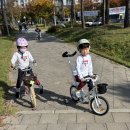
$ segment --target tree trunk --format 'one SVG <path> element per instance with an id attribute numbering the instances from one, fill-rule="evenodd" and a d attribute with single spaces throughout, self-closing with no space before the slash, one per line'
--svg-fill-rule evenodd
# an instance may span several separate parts
<path id="1" fill-rule="evenodd" d="M 74 10 L 73 8 L 74 12 L 74 22 L 76 22 L 76 17 L 75 6 L 75 0 L 73 0 L 74 2 Z"/>
<path id="2" fill-rule="evenodd" d="M 63 0 L 61 0 L 61 4 L 62 14 L 62 19 L 63 21 L 65 17 L 64 10 L 64 4 Z"/>
<path id="3" fill-rule="evenodd" d="M 5 0 L 1 0 L 1 9 L 2 13 L 3 23 L 6 28 L 7 35 L 10 36 L 10 32 L 9 31 L 7 18 L 6 13 L 4 8 L 5 6 Z"/>
<path id="4" fill-rule="evenodd" d="M 130 1 L 129 0 L 125 0 L 126 8 L 125 14 L 124 27 L 125 28 L 129 27 L 130 25 L 129 18 L 130 20 Z"/>
<path id="5" fill-rule="evenodd" d="M 83 6 L 83 0 L 81 0 L 81 16 L 82 28 L 85 28 L 85 24 L 83 12 L 84 11 Z"/>
<path id="6" fill-rule="evenodd" d="M 109 22 L 109 9 L 110 1 L 108 0 L 106 0 L 106 6 L 105 17 L 106 15 L 105 20 L 105 24 L 108 24 Z"/>
<path id="7" fill-rule="evenodd" d="M 107 0 L 103 0 L 103 11 L 102 22 L 104 26 L 105 24 L 105 15 L 106 3 L 105 5 L 106 2 L 105 1 Z"/>
<path id="8" fill-rule="evenodd" d="M 55 4 L 55 0 L 53 0 L 54 7 L 53 10 L 53 14 L 54 26 L 56 26 L 56 9 Z"/>
<path id="9" fill-rule="evenodd" d="M 74 0 L 71 0 L 71 27 L 73 27 L 74 19 Z"/>

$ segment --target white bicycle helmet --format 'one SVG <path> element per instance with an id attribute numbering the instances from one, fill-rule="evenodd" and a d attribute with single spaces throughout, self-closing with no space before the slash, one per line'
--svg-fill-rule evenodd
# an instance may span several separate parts
<path id="1" fill-rule="evenodd" d="M 86 39 L 82 39 L 78 41 L 78 45 L 85 43 L 89 43 L 90 45 L 90 42 Z"/>
<path id="2" fill-rule="evenodd" d="M 89 47 L 90 42 L 88 42 L 90 41 L 86 39 L 82 39 L 78 41 L 78 44 L 77 49 L 79 50 L 84 48 Z"/>
<path id="3" fill-rule="evenodd" d="M 28 43 L 26 39 L 24 38 L 18 38 L 16 41 L 16 45 L 17 47 L 21 47 L 28 46 Z"/>

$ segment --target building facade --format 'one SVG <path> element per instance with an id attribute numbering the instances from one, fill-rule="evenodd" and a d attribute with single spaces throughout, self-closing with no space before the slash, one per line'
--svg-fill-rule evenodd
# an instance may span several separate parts
<path id="1" fill-rule="evenodd" d="M 73 0 L 63 0 L 63 4 L 64 6 L 68 6 L 71 5 L 71 1 Z M 57 6 L 61 6 L 62 3 L 61 0 L 54 0 L 54 1 L 56 5 Z M 74 0 L 74 3 L 77 4 L 78 4 L 78 1 L 80 0 Z"/>
<path id="2" fill-rule="evenodd" d="M 23 7 L 27 5 L 31 0 L 16 0 L 15 5 L 18 5 Z"/>

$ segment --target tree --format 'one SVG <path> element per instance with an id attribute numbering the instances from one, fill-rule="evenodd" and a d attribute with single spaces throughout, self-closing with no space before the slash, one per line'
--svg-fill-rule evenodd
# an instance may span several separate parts
<path id="1" fill-rule="evenodd" d="M 83 12 L 84 11 L 83 6 L 83 0 L 81 0 L 81 12 L 80 10 L 81 14 L 81 18 L 82 28 L 85 28 L 85 24 Z"/>
<path id="2" fill-rule="evenodd" d="M 126 5 L 125 4 L 125 0 L 110 0 L 110 6 L 111 8 L 114 7 L 118 7 Z"/>
<path id="3" fill-rule="evenodd" d="M 130 20 L 129 22 L 130 16 L 130 0 L 125 0 L 126 9 L 125 14 L 124 24 L 124 28 L 130 27 Z"/>
<path id="4" fill-rule="evenodd" d="M 47 20 L 52 18 L 53 16 L 53 10 L 54 6 L 52 1 L 50 0 L 33 0 L 30 4 L 28 8 L 31 8 L 31 10 L 27 12 L 29 13 L 33 13 L 35 17 L 39 18 L 40 17 L 41 17 Z"/>
<path id="5" fill-rule="evenodd" d="M 109 22 L 109 9 L 110 3 L 109 2 L 111 1 L 107 0 L 106 0 L 106 4 L 105 17 L 106 15 L 105 20 L 105 24 L 108 24 Z"/>
<path id="6" fill-rule="evenodd" d="M 3 24 L 5 28 L 4 29 L 6 28 L 7 35 L 10 36 L 10 34 L 8 26 L 7 16 L 5 10 L 6 12 L 5 7 L 5 0 L 1 0 L 1 13 L 3 20 Z"/>
<path id="7" fill-rule="evenodd" d="M 71 0 L 71 27 L 73 27 L 74 19 L 74 0 Z"/>
<path id="8" fill-rule="evenodd" d="M 14 18 L 14 13 L 18 12 L 18 10 L 16 11 L 17 10 L 13 10 L 15 9 L 14 4 L 15 0 L 9 0 L 7 1 L 6 2 L 6 7 L 8 18 L 13 24 L 14 25 L 15 24 L 14 21 L 15 23 Z"/>
<path id="9" fill-rule="evenodd" d="M 62 21 L 65 17 L 64 10 L 64 4 L 63 0 L 61 0 L 61 4 L 62 14 Z"/>

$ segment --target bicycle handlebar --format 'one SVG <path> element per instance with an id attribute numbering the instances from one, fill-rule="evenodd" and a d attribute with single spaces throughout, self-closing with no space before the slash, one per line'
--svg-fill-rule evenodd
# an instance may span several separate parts
<path id="1" fill-rule="evenodd" d="M 85 81 L 92 79 L 91 80 L 95 82 L 96 82 L 98 78 L 98 75 L 96 74 L 92 75 L 94 76 L 89 76 L 89 75 L 84 77 Z"/>
<path id="2" fill-rule="evenodd" d="M 23 71 L 23 72 L 32 70 L 32 68 L 30 67 L 20 70 Z"/>
<path id="3" fill-rule="evenodd" d="M 67 51 L 63 53 L 62 56 L 63 57 L 72 57 L 76 55 L 77 51 L 73 52 L 75 53 L 69 54 Z"/>

